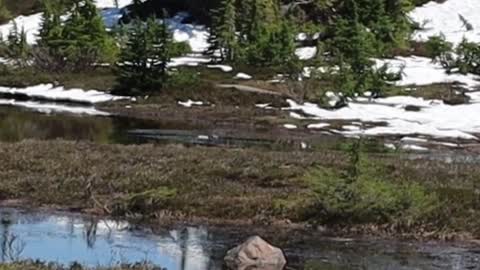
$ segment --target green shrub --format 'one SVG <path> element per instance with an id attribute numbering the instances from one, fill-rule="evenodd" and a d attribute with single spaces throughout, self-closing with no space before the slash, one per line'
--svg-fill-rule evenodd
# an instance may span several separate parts
<path id="1" fill-rule="evenodd" d="M 186 69 L 181 69 L 175 72 L 172 72 L 167 82 L 166 87 L 174 89 L 179 89 L 190 88 L 199 84 L 200 80 L 197 72 L 195 71 L 190 70 Z"/>
<path id="2" fill-rule="evenodd" d="M 337 171 L 323 167 L 319 167 L 313 170 L 307 175 L 306 180 L 313 192 L 316 217 L 323 221 L 339 221 L 347 223 L 385 223 L 394 222 L 411 224 L 425 219 L 438 207 L 439 201 L 435 193 L 431 193 L 417 183 L 399 181 L 387 178 L 390 173 L 386 167 L 381 164 L 377 164 L 361 156 L 356 155 L 352 154 L 352 163 L 349 168 L 342 171 Z"/>
<path id="3" fill-rule="evenodd" d="M 170 52 L 171 50 L 171 57 L 179 57 L 183 55 L 185 55 L 192 52 L 192 50 L 188 42 L 173 42 L 171 45 Z"/>
<path id="4" fill-rule="evenodd" d="M 440 35 L 442 36 L 434 36 L 429 38 L 425 45 L 426 52 L 428 56 L 436 61 L 442 61 L 446 56 L 447 55 L 452 52 L 453 48 L 453 44 L 447 41 L 446 40 L 444 35 Z"/>
<path id="5" fill-rule="evenodd" d="M 455 66 L 458 70 L 458 72 L 464 74 L 469 73 L 480 74 L 480 45 L 476 43 L 470 42 L 465 39 L 458 45 L 455 51 L 457 56 L 456 57 Z"/>

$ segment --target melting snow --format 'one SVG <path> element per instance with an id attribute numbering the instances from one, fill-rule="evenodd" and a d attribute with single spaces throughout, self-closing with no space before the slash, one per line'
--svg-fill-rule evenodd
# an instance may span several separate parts
<path id="1" fill-rule="evenodd" d="M 122 8 L 129 5 L 133 3 L 133 1 L 131 0 L 117 0 L 119 1 L 111 0 L 97 0 L 95 1 L 97 8 L 103 9 L 101 8 Z M 118 4 L 118 6 L 117 6 L 115 2 L 119 3 Z"/>
<path id="2" fill-rule="evenodd" d="M 289 129 L 297 129 L 298 127 L 296 125 L 290 124 L 284 124 L 284 128 Z"/>
<path id="3" fill-rule="evenodd" d="M 415 145 L 404 145 L 401 147 L 403 150 L 418 151 L 427 151 L 430 149 L 421 146 Z"/>
<path id="4" fill-rule="evenodd" d="M 470 74 L 466 75 L 458 74 L 447 74 L 445 70 L 440 64 L 434 64 L 431 59 L 428 58 L 412 56 L 413 57 L 397 57 L 394 59 L 390 59 L 376 60 L 377 66 L 381 66 L 384 64 L 388 64 L 390 71 L 395 72 L 400 71 L 403 67 L 403 79 L 395 83 L 400 86 L 419 85 L 428 85 L 436 83 L 449 83 L 458 82 L 462 84 L 467 88 L 471 89 L 475 86 L 479 84 L 480 76 Z"/>
<path id="5" fill-rule="evenodd" d="M 108 116 L 110 113 L 103 112 L 98 110 L 91 106 L 72 106 L 60 104 L 52 103 L 43 103 L 32 101 L 20 101 L 4 99 L 0 99 L 0 105 L 7 106 L 13 106 L 25 108 L 43 113 L 48 113 L 48 114 L 57 112 L 60 113 L 85 114 L 83 115 Z"/>
<path id="6" fill-rule="evenodd" d="M 8 36 L 12 28 L 14 23 L 16 23 L 19 30 L 23 29 L 25 30 L 27 37 L 27 41 L 30 45 L 36 43 L 38 33 L 40 28 L 42 14 L 40 13 L 27 16 L 21 16 L 17 17 L 13 20 L 6 24 L 0 26 L 0 33 L 1 37 L 5 40 Z"/>
<path id="7" fill-rule="evenodd" d="M 315 57 L 317 53 L 317 48 L 316 46 L 313 46 L 309 47 L 305 47 L 297 48 L 295 52 L 295 53 L 300 60 L 307 60 L 311 59 Z"/>
<path id="8" fill-rule="evenodd" d="M 252 79 L 252 76 L 249 75 L 244 73 L 239 73 L 235 75 L 234 78 L 235 79 L 248 80 Z"/>
<path id="9" fill-rule="evenodd" d="M 351 120 L 376 123 L 381 124 L 386 124 L 386 126 L 377 126 L 355 130 L 351 130 L 340 132 L 346 135 L 423 135 L 427 136 L 469 139 L 478 139 L 472 134 L 480 133 L 480 120 L 477 116 L 480 112 L 480 103 L 458 105 L 454 106 L 445 104 L 441 101 L 431 101 L 409 97 L 392 97 L 373 101 L 369 103 L 361 103 L 351 102 L 346 107 L 336 110 L 328 110 L 320 108 L 316 104 L 306 103 L 302 105 L 298 104 L 292 100 L 288 100 L 290 105 L 289 110 L 300 110 L 309 115 L 314 119 L 325 120 Z M 413 103 L 425 105 L 419 112 L 406 111 L 405 107 L 411 103 L 410 101 L 414 101 Z M 309 125 L 309 128 L 318 128 L 313 125 Z M 404 99 L 404 103 L 399 101 Z"/>
<path id="10" fill-rule="evenodd" d="M 229 72 L 233 71 L 233 68 L 231 66 L 225 65 L 207 65 L 208 68 L 217 69 L 219 69 L 223 71 L 224 72 Z"/>
<path id="11" fill-rule="evenodd" d="M 204 105 L 204 102 L 200 101 L 194 101 L 190 99 L 184 102 L 180 101 L 178 101 L 178 104 L 184 107 L 190 108 L 191 107 L 195 105 L 196 106 L 200 106 Z"/>
<path id="12" fill-rule="evenodd" d="M 444 34 L 448 41 L 458 44 L 464 37 L 471 41 L 480 42 L 480 16 L 478 16 L 480 12 L 480 0 L 448 0 L 443 3 L 438 3 L 434 1 L 431 1 L 423 6 L 413 10 L 409 15 L 415 22 L 419 23 L 424 30 L 416 32 L 413 37 L 415 40 L 424 41 L 432 36 Z M 464 17 L 473 28 L 470 32 L 469 32 L 460 18 L 460 15 Z"/>
<path id="13" fill-rule="evenodd" d="M 108 94 L 104 92 L 94 90 L 90 90 L 86 91 L 81 89 L 71 89 L 67 90 L 61 86 L 55 87 L 51 84 L 43 84 L 24 88 L 18 88 L 0 87 L 0 94 L 24 95 L 33 98 L 38 98 L 50 100 L 57 100 L 74 102 L 89 103 L 96 103 L 126 99 L 130 99 L 128 97 L 116 96 Z"/>

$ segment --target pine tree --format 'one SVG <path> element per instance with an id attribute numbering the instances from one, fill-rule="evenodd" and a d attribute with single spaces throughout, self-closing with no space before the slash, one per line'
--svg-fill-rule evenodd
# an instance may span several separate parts
<path id="1" fill-rule="evenodd" d="M 162 87 L 166 80 L 168 75 L 167 70 L 167 65 L 170 60 L 170 49 L 172 45 L 171 35 L 168 30 L 166 24 L 160 24 L 153 18 L 149 18 L 146 23 L 137 18 L 133 21 L 132 25 L 127 31 L 127 41 L 124 47 L 121 48 L 120 59 L 116 66 L 117 67 L 118 87 L 119 91 L 125 94 L 138 94 L 150 91 L 157 91 Z"/>
<path id="2" fill-rule="evenodd" d="M 63 27 L 61 19 L 61 15 L 63 11 L 63 7 L 60 1 L 54 0 L 43 0 L 43 9 L 44 11 L 42 15 L 41 25 L 38 37 L 38 45 L 42 47 L 47 47 L 52 50 L 58 50 L 62 39 Z"/>
<path id="3" fill-rule="evenodd" d="M 11 14 L 10 13 L 3 1 L 4 0 L 0 0 L 0 23 L 7 21 L 9 19 L 10 19 Z"/>
<path id="4" fill-rule="evenodd" d="M 237 16 L 236 11 L 235 0 L 223 0 L 220 9 L 212 11 L 213 18 L 212 19 L 211 35 L 209 39 L 211 46 L 208 53 L 215 57 L 217 53 L 220 53 L 220 61 L 234 61 L 238 42 L 236 32 L 237 32 L 236 21 Z"/>
<path id="5" fill-rule="evenodd" d="M 113 61 L 116 54 L 116 46 L 113 39 L 109 36 L 102 19 L 98 12 L 93 0 L 75 0 L 69 18 L 65 21 L 62 33 L 62 38 L 66 45 L 65 49 L 66 57 L 75 65 L 74 69 L 84 69 L 90 67 L 93 63 L 102 61 L 109 62 Z"/>
<path id="6" fill-rule="evenodd" d="M 245 34 L 249 33 L 249 31 L 251 26 L 253 10 L 255 0 L 238 0 L 237 3 L 237 11 L 238 9 L 237 16 L 237 31 L 243 34 L 239 36 L 239 43 L 242 44 L 246 44 L 247 42 L 247 35 Z"/>
<path id="7" fill-rule="evenodd" d="M 1 45 L 4 47 L 5 57 L 17 66 L 23 68 L 27 66 L 29 61 L 31 57 L 31 47 L 27 41 L 27 35 L 23 27 L 19 29 L 17 24 L 14 21 L 13 26 L 8 35 L 6 41 Z"/>

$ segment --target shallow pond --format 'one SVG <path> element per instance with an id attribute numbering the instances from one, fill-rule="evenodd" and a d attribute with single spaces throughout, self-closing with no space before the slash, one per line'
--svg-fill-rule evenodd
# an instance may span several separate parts
<path id="1" fill-rule="evenodd" d="M 171 270 L 193 270 L 222 269 L 222 258 L 226 251 L 252 234 L 257 233 L 254 228 L 246 232 L 236 228 L 178 227 L 171 229 L 159 229 L 151 230 L 120 221 L 100 220 L 90 217 L 71 214 L 44 212 L 32 212 L 15 209 L 3 208 L 0 212 L 0 260 L 7 261 L 21 259 L 35 259 L 66 264 L 76 261 L 91 266 L 109 266 L 123 263 L 147 261 Z M 457 247 L 440 243 L 423 243 L 365 240 L 358 240 L 325 238 L 314 235 L 293 233 L 272 241 L 284 248 L 291 269 L 345 270 L 364 269 L 433 269 L 457 270 L 464 269 L 480 269 L 480 248 L 468 247 Z"/>
<path id="2" fill-rule="evenodd" d="M 14 142 L 29 139 L 49 140 L 58 139 L 81 141 L 89 141 L 99 143 L 118 143 L 127 144 L 150 143 L 177 143 L 201 145 L 218 145 L 238 147 L 292 148 L 301 148 L 301 142 L 286 138 L 281 140 L 264 131 L 254 130 L 240 130 L 236 127 L 219 127 L 176 121 L 151 121 L 111 116 L 86 116 L 70 114 L 46 114 L 15 107 L 0 107 L 0 141 Z"/>

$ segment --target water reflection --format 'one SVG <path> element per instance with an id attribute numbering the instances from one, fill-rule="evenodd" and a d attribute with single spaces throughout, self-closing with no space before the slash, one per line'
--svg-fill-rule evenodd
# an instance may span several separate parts
<path id="1" fill-rule="evenodd" d="M 285 149 L 293 147 L 300 148 L 300 141 L 283 140 L 273 139 L 272 134 L 267 134 L 254 130 L 238 130 L 236 126 L 220 128 L 193 123 L 178 121 L 171 121 L 167 119 L 160 121 L 152 121 L 119 117 L 86 116 L 63 114 L 42 114 L 11 107 L 0 107 L 0 141 L 15 142 L 27 139 L 50 140 L 59 139 L 79 141 L 87 141 L 99 143 L 141 144 L 146 143 L 177 143 L 191 145 L 201 145 L 214 146 L 218 145 L 236 147 L 261 147 Z M 262 138 L 266 136 L 271 139 Z"/>
<path id="2" fill-rule="evenodd" d="M 182 227 L 177 229 L 152 232 L 128 223 L 84 217 L 78 215 L 34 213 L 8 209 L 0 209 L 0 261 L 9 261 L 19 259 L 34 259 L 65 264 L 76 262 L 90 266 L 110 266 L 122 263 L 149 262 L 170 270 L 221 270 L 223 265 L 223 257 L 227 250 L 252 235 L 256 234 L 254 227 L 244 231 L 237 228 L 228 228 L 224 230 L 201 227 Z M 322 238 L 312 234 L 287 234 L 283 240 L 276 239 L 275 244 L 284 248 L 290 269 L 329 270 L 385 269 L 406 270 L 416 269 L 429 270 L 451 270 L 480 269 L 480 247 L 459 247 L 443 243 L 422 243 L 379 240 L 351 240 Z"/>
<path id="3" fill-rule="evenodd" d="M 209 232 L 204 228 L 188 228 L 166 231 L 161 234 L 154 234 L 131 227 L 128 223 L 103 220 L 87 219 L 77 216 L 44 216 L 37 214 L 25 214 L 13 209 L 5 209 L 0 212 L 2 222 L 0 226 L 1 261 L 9 261 L 19 259 L 37 259 L 45 261 L 53 261 L 66 264 L 76 261 L 82 264 L 93 266 L 101 265 L 105 266 L 123 263 L 147 262 L 164 267 L 170 270 L 194 270 L 221 269 L 212 262 L 209 247 Z"/>

